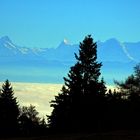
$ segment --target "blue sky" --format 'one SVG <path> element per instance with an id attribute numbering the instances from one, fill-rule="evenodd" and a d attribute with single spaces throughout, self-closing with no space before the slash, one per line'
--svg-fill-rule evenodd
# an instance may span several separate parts
<path id="1" fill-rule="evenodd" d="M 110 38 L 114 37 L 123 42 L 126 41 L 135 42 L 140 41 L 140 0 L 0 0 L 0 37 L 7 35 L 18 45 L 30 47 L 57 47 L 64 38 L 68 39 L 70 43 L 78 43 L 83 40 L 84 36 L 88 34 L 92 34 L 96 41 L 99 40 L 103 41 Z"/>

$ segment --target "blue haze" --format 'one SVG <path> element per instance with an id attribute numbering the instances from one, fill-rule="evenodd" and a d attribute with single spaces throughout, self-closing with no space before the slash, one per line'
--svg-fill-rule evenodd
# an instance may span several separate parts
<path id="1" fill-rule="evenodd" d="M 66 76 L 71 66 L 75 65 L 76 59 L 75 61 L 74 53 L 78 53 L 79 45 L 77 44 L 73 45 L 66 42 L 66 40 L 62 41 L 56 48 L 35 48 L 21 47 L 14 44 L 9 38 L 10 37 L 5 36 L 5 37 L 0 38 L 0 80 L 4 81 L 7 77 L 10 81 L 17 82 L 29 82 L 34 83 L 32 82 L 47 83 L 63 83 L 63 77 Z M 105 79 L 105 80 L 109 85 L 113 84 L 113 80 L 123 80 L 129 75 L 133 72 L 133 68 L 140 60 L 140 56 L 136 54 L 140 52 L 140 42 L 132 43 L 127 42 L 122 43 L 117 40 L 113 38 L 102 42 L 97 42 L 98 61 L 103 63 L 103 65 L 101 69 L 102 75 Z"/>

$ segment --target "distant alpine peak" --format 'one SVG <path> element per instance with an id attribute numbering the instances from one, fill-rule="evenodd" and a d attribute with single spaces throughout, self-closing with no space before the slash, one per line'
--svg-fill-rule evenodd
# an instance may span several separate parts
<path id="1" fill-rule="evenodd" d="M 64 39 L 57 48 L 59 49 L 60 48 L 64 49 L 62 48 L 66 47 L 71 46 L 71 43 L 70 45 L 67 39 Z"/>
<path id="2" fill-rule="evenodd" d="M 104 42 L 115 43 L 119 43 L 120 45 L 120 42 L 115 38 L 111 38 L 107 40 Z"/>
<path id="3" fill-rule="evenodd" d="M 8 36 L 4 36 L 0 38 L 1 41 L 4 42 L 10 42 L 11 43 L 12 42 Z"/>
<path id="4" fill-rule="evenodd" d="M 63 43 L 67 45 L 69 45 L 69 41 L 65 38 L 64 37 Z"/>

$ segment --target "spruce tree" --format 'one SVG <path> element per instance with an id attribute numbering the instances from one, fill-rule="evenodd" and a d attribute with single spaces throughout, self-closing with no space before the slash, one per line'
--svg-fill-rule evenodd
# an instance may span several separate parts
<path id="1" fill-rule="evenodd" d="M 3 134 L 14 134 L 18 133 L 16 132 L 18 128 L 18 119 L 19 111 L 18 104 L 16 98 L 15 96 L 14 98 L 14 92 L 12 87 L 8 80 L 6 80 L 4 84 L 3 83 L 0 95 L 0 131 L 1 129 L 0 133 Z"/>
<path id="2" fill-rule="evenodd" d="M 49 125 L 51 127 L 55 129 L 64 130 L 76 130 L 87 129 L 87 127 L 92 127 L 92 124 L 97 125 L 92 122 L 97 122 L 94 116 L 98 116 L 99 113 L 96 111 L 101 108 L 97 106 L 98 103 L 100 107 L 101 106 L 99 102 L 103 98 L 106 91 L 106 88 L 104 84 L 104 79 L 100 80 L 99 77 L 101 73 L 100 74 L 100 69 L 102 65 L 101 63 L 98 63 L 97 58 L 97 45 L 93 40 L 93 38 L 89 34 L 88 37 L 87 35 L 81 44 L 80 42 L 80 45 L 79 54 L 75 54 L 75 56 L 77 60 L 76 64 L 72 67 L 71 67 L 67 77 L 64 78 L 65 83 L 60 93 L 54 98 L 56 99 L 51 102 L 51 107 L 52 105 L 53 109 L 51 116 L 48 117 Z"/>

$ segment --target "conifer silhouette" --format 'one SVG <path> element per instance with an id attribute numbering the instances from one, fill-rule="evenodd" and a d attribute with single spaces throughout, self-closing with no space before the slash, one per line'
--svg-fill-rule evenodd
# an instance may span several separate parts
<path id="1" fill-rule="evenodd" d="M 18 126 L 18 119 L 19 111 L 18 104 L 16 98 L 15 96 L 14 98 L 14 92 L 12 87 L 9 81 L 7 79 L 4 84 L 3 82 L 2 88 L 0 94 L 0 129 L 1 129 L 0 133 L 8 135 L 9 134 L 15 134 L 17 132 Z"/>
<path id="2" fill-rule="evenodd" d="M 77 61 L 75 65 L 71 67 L 67 77 L 64 77 L 65 84 L 64 85 L 61 91 L 58 96 L 55 97 L 55 100 L 51 101 L 51 107 L 53 107 L 53 109 L 52 113 L 48 118 L 49 126 L 52 128 L 62 130 L 71 130 L 80 131 L 83 129 L 91 129 L 91 128 L 96 126 L 97 129 L 98 125 L 96 122 L 99 122 L 97 117 L 100 114 L 103 102 L 100 102 L 104 97 L 106 90 L 105 84 L 103 79 L 99 79 L 100 74 L 100 69 L 102 65 L 101 63 L 98 63 L 97 58 L 97 45 L 93 40 L 93 39 L 90 34 L 89 36 L 88 34 L 80 45 L 79 54 L 75 54 Z"/>

